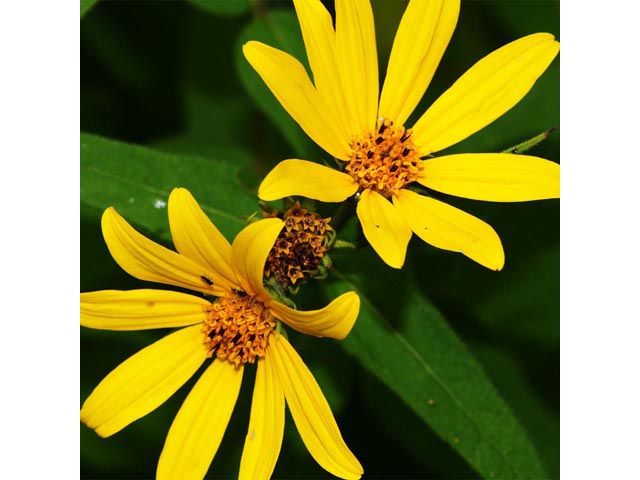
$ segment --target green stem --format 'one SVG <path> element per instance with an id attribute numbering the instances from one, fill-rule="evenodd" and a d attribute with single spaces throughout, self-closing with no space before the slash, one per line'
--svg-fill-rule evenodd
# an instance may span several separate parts
<path id="1" fill-rule="evenodd" d="M 332 228 L 337 232 L 346 222 L 354 213 L 353 204 L 353 200 L 354 199 L 350 198 L 341 203 L 335 213 L 332 217 L 331 224 Z"/>
<path id="2" fill-rule="evenodd" d="M 264 0 L 253 0 L 252 5 L 253 3 L 253 14 L 255 18 L 260 18 L 266 16 L 267 12 L 267 8 Z"/>
<path id="3" fill-rule="evenodd" d="M 550 136 L 557 128 L 553 127 L 530 139 L 523 142 L 519 144 L 506 149 L 499 153 L 504 153 L 519 154 L 523 153 L 527 151 L 540 143 Z"/>

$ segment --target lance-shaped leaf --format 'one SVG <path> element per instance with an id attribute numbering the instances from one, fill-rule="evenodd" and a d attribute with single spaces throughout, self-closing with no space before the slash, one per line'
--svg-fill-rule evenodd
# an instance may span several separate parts
<path id="1" fill-rule="evenodd" d="M 334 281 L 328 285 L 329 297 L 347 290 L 357 290 L 362 302 L 359 317 L 353 330 L 341 345 L 402 399 L 427 424 L 485 478 L 546 478 L 545 473 L 534 447 L 523 428 L 481 367 L 435 307 L 420 291 L 406 272 L 392 270 L 383 266 L 369 251 L 335 254 L 334 265 L 343 266 L 344 270 L 334 269 Z"/>
<path id="2" fill-rule="evenodd" d="M 177 187 L 186 187 L 200 203 L 201 207 L 227 238 L 233 238 L 246 223 L 246 217 L 258 210 L 256 195 L 240 181 L 240 170 L 249 163 L 246 154 L 225 148 L 223 154 L 204 157 L 170 154 L 142 147 L 119 142 L 88 134 L 81 134 L 81 201 L 102 210 L 112 205 L 124 217 L 170 241 L 167 205 L 170 192 Z"/>

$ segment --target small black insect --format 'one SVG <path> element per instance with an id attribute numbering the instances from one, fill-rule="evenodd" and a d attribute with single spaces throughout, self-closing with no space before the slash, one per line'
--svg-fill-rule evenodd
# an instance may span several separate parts
<path id="1" fill-rule="evenodd" d="M 201 275 L 201 277 L 200 277 L 203 282 L 209 286 L 213 286 L 213 281 L 212 281 L 207 277 L 205 275 Z"/>

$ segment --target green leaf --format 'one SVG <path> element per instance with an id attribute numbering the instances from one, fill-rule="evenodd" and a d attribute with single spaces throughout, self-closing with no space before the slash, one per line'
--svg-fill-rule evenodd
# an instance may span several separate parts
<path id="1" fill-rule="evenodd" d="M 150 145 L 154 148 L 175 153 L 199 154 L 207 156 L 210 152 L 214 154 L 222 147 L 234 148 L 249 153 L 251 145 L 247 141 L 247 130 L 246 119 L 251 106 L 249 102 L 235 95 L 226 94 L 212 95 L 193 85 L 185 85 L 183 92 L 185 107 L 184 115 L 186 123 L 179 133 L 158 138 Z M 220 122 L 220 118 L 224 118 L 224 122 Z"/>
<path id="2" fill-rule="evenodd" d="M 473 479 L 478 477 L 477 473 L 451 448 L 445 443 L 430 429 L 425 427 L 424 423 L 413 410 L 407 408 L 402 399 L 392 392 L 373 375 L 364 375 L 358 385 L 361 390 L 360 395 L 365 399 L 366 411 L 375 419 L 376 427 L 381 428 L 387 444 L 391 444 L 394 449 L 401 451 L 415 462 L 416 466 L 398 479 L 407 476 L 434 479 Z M 396 459 L 385 459 L 385 463 Z M 365 473 L 370 468 L 366 464 Z M 389 449 L 389 445 L 385 445 L 385 449 Z M 388 415 L 391 410 L 394 415 Z"/>
<path id="3" fill-rule="evenodd" d="M 202 10 L 215 15 L 230 16 L 240 15 L 249 11 L 251 4 L 249 0 L 189 0 L 190 3 Z"/>
<path id="4" fill-rule="evenodd" d="M 535 449 L 508 406 L 500 396 L 483 370 L 434 306 L 415 288 L 405 272 L 388 269 L 368 249 L 360 252 L 335 253 L 334 263 L 337 267 L 333 273 L 338 280 L 330 283 L 329 290 L 331 297 L 347 290 L 357 290 L 362 300 L 360 315 L 352 332 L 341 344 L 362 363 L 362 364 L 405 401 L 444 441 L 448 443 L 474 468 L 485 478 L 542 478 L 546 476 Z"/>
<path id="5" fill-rule="evenodd" d="M 271 121 L 275 123 L 299 157 L 313 159 L 317 158 L 316 151 L 313 143 L 283 108 L 259 76 L 248 63 L 242 52 L 242 45 L 251 40 L 256 40 L 291 54 L 306 65 L 306 57 L 301 34 L 296 16 L 291 11 L 275 10 L 262 17 L 256 18 L 241 31 L 235 51 L 237 72 L 240 79 L 250 96 Z"/>
<path id="6" fill-rule="evenodd" d="M 513 407 L 522 423 L 527 429 L 542 458 L 543 463 L 550 478 L 560 478 L 560 428 L 558 415 L 544 402 L 532 385 L 518 359 L 506 349 L 486 342 L 474 343 L 471 347 L 476 357 L 482 362 L 493 381 Z"/>
<path id="7" fill-rule="evenodd" d="M 80 10 L 81 10 L 80 14 L 81 18 L 92 8 L 94 7 L 98 0 L 80 0 Z"/>
<path id="8" fill-rule="evenodd" d="M 560 245 L 554 245 L 532 253 L 522 261 L 507 271 L 495 282 L 495 287 L 469 304 L 479 323 L 491 331 L 507 334 L 511 341 L 518 340 L 559 348 L 560 343 L 560 272 L 558 268 L 560 260 Z"/>
<path id="9" fill-rule="evenodd" d="M 81 134 L 81 177 L 80 194 L 82 202 L 102 210 L 113 205 L 125 218 L 153 232 L 164 239 L 170 239 L 166 205 L 171 190 L 176 187 L 188 188 L 219 229 L 230 239 L 247 223 L 245 218 L 258 210 L 255 194 L 241 183 L 241 170 L 249 164 L 249 158 L 244 154 L 230 149 L 220 152 L 218 156 L 202 157 L 163 153 L 147 148 L 119 142 L 88 134 Z"/>

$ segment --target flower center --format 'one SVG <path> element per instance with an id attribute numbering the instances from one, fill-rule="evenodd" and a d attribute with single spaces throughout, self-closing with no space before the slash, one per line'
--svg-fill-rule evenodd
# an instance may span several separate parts
<path id="1" fill-rule="evenodd" d="M 202 331 L 205 335 L 205 343 L 209 350 L 208 356 L 211 357 L 215 354 L 219 360 L 227 360 L 237 366 L 242 363 L 254 363 L 257 357 L 264 356 L 268 343 L 269 337 L 276 327 L 276 321 L 263 303 L 256 298 L 242 293 L 238 292 L 229 297 L 220 297 L 212 304 L 204 308 L 206 317 Z"/>
<path id="2" fill-rule="evenodd" d="M 265 266 L 264 276 L 269 278 L 273 275 L 286 289 L 289 284 L 294 285 L 299 281 L 303 281 L 317 270 L 328 248 L 329 238 L 326 233 L 333 231 L 329 224 L 330 218 L 323 219 L 320 215 L 301 207 L 298 201 L 292 208 L 284 212 L 283 219 L 285 224 L 268 256 Z"/>
<path id="3" fill-rule="evenodd" d="M 392 121 L 385 119 L 380 119 L 377 123 L 376 130 L 353 140 L 351 144 L 351 157 L 345 169 L 359 184 L 362 189 L 371 189 L 389 199 L 393 195 L 397 196 L 401 188 L 419 178 L 422 167 L 422 163 L 411 139 L 412 131 L 401 126 L 394 126 Z"/>

